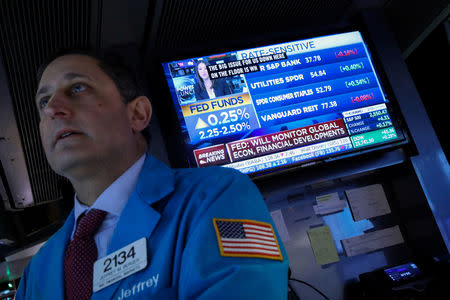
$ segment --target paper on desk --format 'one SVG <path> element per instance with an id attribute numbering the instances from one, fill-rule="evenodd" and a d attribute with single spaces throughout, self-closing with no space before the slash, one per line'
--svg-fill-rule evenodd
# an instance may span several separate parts
<path id="1" fill-rule="evenodd" d="M 392 227 L 367 233 L 362 235 L 342 240 L 340 240 L 347 255 L 348 256 L 353 256 L 377 250 L 398 244 L 403 243 L 404 241 L 398 225 Z"/>
<path id="2" fill-rule="evenodd" d="M 289 241 L 290 239 L 290 237 L 285 223 L 284 220 L 281 210 L 276 210 L 271 212 L 272 219 L 283 242 Z"/>
<path id="3" fill-rule="evenodd" d="M 337 200 L 339 201 L 335 201 L 325 204 L 327 205 L 314 205 L 313 208 L 316 215 L 325 215 L 338 212 L 343 210 L 347 205 L 345 201 L 343 200 Z"/>
<path id="4" fill-rule="evenodd" d="M 331 263 L 339 261 L 339 258 L 337 252 L 331 233 L 329 226 L 322 226 L 307 230 L 307 232 L 310 242 L 317 264 L 322 265 Z"/>
<path id="5" fill-rule="evenodd" d="M 391 213 L 391 211 L 385 194 L 383 188 L 381 184 L 376 184 L 358 188 L 345 191 L 351 210 L 354 220 L 357 221 L 387 214 Z"/>
<path id="6" fill-rule="evenodd" d="M 342 211 L 347 205 L 346 206 L 346 201 L 342 200 L 341 201 L 337 192 L 336 192 L 334 193 L 318 196 L 316 198 L 317 205 L 314 205 L 313 208 L 316 215 L 324 215 L 334 213 L 340 211 Z"/>
<path id="7" fill-rule="evenodd" d="M 295 222 L 304 221 L 309 219 L 314 215 L 312 207 L 311 202 L 302 202 L 295 205 L 289 206 L 284 210 L 285 216 L 287 219 L 291 219 Z"/>
<path id="8" fill-rule="evenodd" d="M 328 194 L 317 196 L 316 195 L 316 200 L 317 204 L 329 202 L 327 201 L 338 201 L 340 200 L 339 196 L 337 192 L 335 192 L 333 193 Z"/>

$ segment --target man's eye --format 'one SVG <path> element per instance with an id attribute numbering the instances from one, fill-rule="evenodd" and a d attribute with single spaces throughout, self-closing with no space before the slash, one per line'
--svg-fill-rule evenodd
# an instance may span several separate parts
<path id="1" fill-rule="evenodd" d="M 47 104 L 50 99 L 50 96 L 46 96 L 42 97 L 39 101 L 39 108 L 43 109 Z"/>
<path id="2" fill-rule="evenodd" d="M 86 89 L 85 85 L 81 84 L 76 84 L 72 86 L 70 91 L 73 95 L 74 94 L 84 91 Z"/>

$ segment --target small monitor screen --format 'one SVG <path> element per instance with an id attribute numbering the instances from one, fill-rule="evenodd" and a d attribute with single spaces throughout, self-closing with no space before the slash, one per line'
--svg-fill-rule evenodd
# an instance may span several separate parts
<path id="1" fill-rule="evenodd" d="M 365 41 L 359 31 L 353 31 L 272 45 L 162 63 L 178 118 L 190 167 L 203 167 L 217 165 L 233 168 L 251 176 L 327 160 L 351 153 L 358 154 L 363 150 L 372 149 L 403 140 L 404 136 L 398 126 L 389 101 L 375 69 Z"/>
<path id="2" fill-rule="evenodd" d="M 400 281 L 413 278 L 422 275 L 422 271 L 413 263 L 408 263 L 406 264 L 400 265 L 395 267 L 384 270 L 385 273 L 389 276 L 391 280 L 396 281 Z"/>

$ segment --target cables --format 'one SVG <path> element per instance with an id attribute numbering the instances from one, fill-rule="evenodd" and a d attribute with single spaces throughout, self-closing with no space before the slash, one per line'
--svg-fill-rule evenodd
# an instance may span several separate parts
<path id="1" fill-rule="evenodd" d="M 316 288 L 310 284 L 304 281 L 297 279 L 291 277 L 292 272 L 291 271 L 290 267 L 288 270 L 288 281 L 289 281 L 290 280 L 296 281 L 304 284 L 310 287 L 322 296 L 324 299 L 329 300 L 329 299 L 326 295 Z M 290 289 L 291 289 L 293 293 L 295 293 L 291 286 L 288 282 L 288 285 Z M 298 299 L 298 296 L 297 297 Z"/>
<path id="2" fill-rule="evenodd" d="M 304 284 L 312 288 L 313 289 L 323 297 L 324 299 L 329 300 L 329 298 L 319 290 L 310 284 L 304 281 L 293 278 L 289 278 L 289 280 L 291 280 L 299 282 Z"/>
<path id="3" fill-rule="evenodd" d="M 300 300 L 300 299 L 293 288 L 292 287 L 290 283 L 288 283 L 288 300 Z"/>

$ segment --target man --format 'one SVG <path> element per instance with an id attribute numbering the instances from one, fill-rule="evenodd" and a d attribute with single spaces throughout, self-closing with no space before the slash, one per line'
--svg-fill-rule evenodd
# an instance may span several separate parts
<path id="1" fill-rule="evenodd" d="M 75 191 L 74 208 L 61 229 L 51 237 L 35 256 L 25 270 L 15 299 L 150 299 L 286 299 L 288 265 L 286 253 L 276 232 L 261 196 L 248 177 L 236 171 L 223 168 L 182 169 L 172 170 L 147 153 L 147 141 L 142 133 L 151 119 L 152 111 L 150 100 L 140 92 L 133 76 L 128 70 L 102 54 L 78 52 L 60 55 L 50 61 L 40 76 L 36 102 L 40 117 L 40 132 L 43 146 L 50 165 L 57 173 L 70 179 Z"/>

